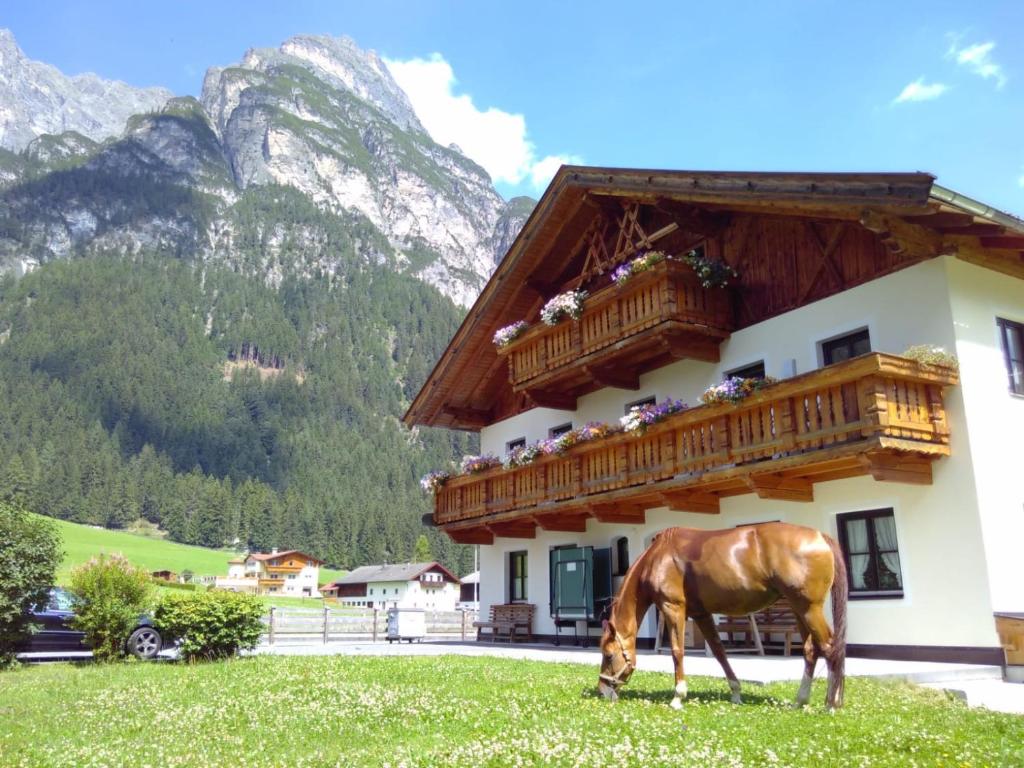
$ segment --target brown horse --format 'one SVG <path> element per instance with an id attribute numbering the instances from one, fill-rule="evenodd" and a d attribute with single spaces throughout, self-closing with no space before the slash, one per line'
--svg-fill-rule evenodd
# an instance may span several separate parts
<path id="1" fill-rule="evenodd" d="M 848 586 L 845 565 L 839 545 L 830 537 L 812 528 L 776 522 L 723 530 L 672 528 L 661 532 L 628 571 L 614 601 L 601 639 L 602 661 L 599 690 L 607 699 L 616 700 L 618 688 L 627 682 L 635 667 L 638 624 L 652 604 L 659 608 L 670 631 L 676 685 L 672 706 L 680 709 L 687 690 L 683 666 L 685 625 L 688 616 L 694 619 L 728 678 L 734 703 L 740 703 L 740 684 L 730 665 L 714 623 L 713 614 L 740 615 L 757 612 L 784 596 L 791 603 L 803 641 L 805 667 L 796 702 L 799 706 L 808 702 L 815 665 L 821 654 L 826 658 L 829 674 L 826 702 L 829 708 L 842 707 L 846 648 L 846 610 Z M 824 614 L 824 601 L 831 591 L 834 631 L 829 627 Z"/>

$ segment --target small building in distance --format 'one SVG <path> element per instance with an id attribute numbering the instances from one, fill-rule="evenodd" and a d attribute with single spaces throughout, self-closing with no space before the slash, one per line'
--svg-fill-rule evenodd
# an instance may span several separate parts
<path id="1" fill-rule="evenodd" d="M 418 608 L 437 611 L 454 611 L 460 596 L 460 580 L 441 564 L 436 562 L 429 562 L 392 565 L 370 565 L 359 567 L 344 577 L 323 587 L 322 592 L 325 596 L 337 598 L 346 605 L 374 608 Z"/>
<path id="2" fill-rule="evenodd" d="M 228 577 L 217 577 L 215 584 L 218 588 L 263 595 L 278 595 L 298 597 L 322 597 L 318 588 L 319 569 L 324 561 L 297 550 L 278 551 L 275 547 L 270 553 L 250 553 L 244 558 L 229 559 Z"/>
<path id="3" fill-rule="evenodd" d="M 479 610 L 480 582 L 480 571 L 475 571 L 463 577 L 461 581 L 459 602 L 457 607 L 468 610 Z"/>

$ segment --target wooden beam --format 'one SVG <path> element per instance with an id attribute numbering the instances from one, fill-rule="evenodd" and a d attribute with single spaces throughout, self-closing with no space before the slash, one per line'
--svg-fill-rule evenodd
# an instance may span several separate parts
<path id="1" fill-rule="evenodd" d="M 607 387 L 639 391 L 639 374 L 627 368 L 617 370 L 606 367 L 584 366 L 583 370 L 592 379 L 603 387 Z"/>
<path id="2" fill-rule="evenodd" d="M 478 409 L 446 405 L 442 408 L 443 412 L 468 425 L 481 427 L 489 425 L 492 420 L 492 413 L 488 410 Z"/>
<path id="3" fill-rule="evenodd" d="M 564 532 L 576 532 L 581 533 L 586 532 L 587 515 L 583 513 L 567 514 L 569 513 L 555 513 L 557 514 L 539 515 L 533 515 L 531 519 L 543 530 L 547 531 Z"/>
<path id="4" fill-rule="evenodd" d="M 600 523 L 618 523 L 643 524 L 646 520 L 645 510 L 625 503 L 598 503 L 585 505 L 585 510 Z"/>
<path id="5" fill-rule="evenodd" d="M 538 278 L 531 276 L 524 281 L 524 285 L 539 296 L 546 300 L 552 296 L 556 285 Z"/>
<path id="6" fill-rule="evenodd" d="M 914 223 L 937 229 L 949 227 L 966 227 L 974 224 L 974 217 L 970 214 L 951 212 L 934 212 L 925 214 L 913 214 L 902 217 L 910 220 Z"/>
<path id="7" fill-rule="evenodd" d="M 999 236 L 1006 232 L 1005 227 L 997 224 L 980 223 L 957 227 L 941 227 L 937 229 L 944 235 L 987 236 Z"/>
<path id="8" fill-rule="evenodd" d="M 985 248 L 1008 249 L 1024 249 L 1024 236 L 1002 236 L 998 237 L 980 237 L 980 245 Z"/>
<path id="9" fill-rule="evenodd" d="M 536 535 L 536 524 L 531 518 L 521 518 L 504 522 L 489 523 L 484 526 L 496 536 L 511 538 L 520 538 L 533 539 Z"/>
<path id="10" fill-rule="evenodd" d="M 876 481 L 898 482 L 922 485 L 932 485 L 932 462 L 926 458 L 910 454 L 903 455 L 899 454 L 870 452 L 863 454 L 860 458 L 862 464 Z"/>
<path id="11" fill-rule="evenodd" d="M 535 406 L 550 408 L 561 410 L 574 411 L 577 409 L 577 399 L 575 396 L 559 392 L 531 389 L 526 389 L 525 392 Z"/>
<path id="12" fill-rule="evenodd" d="M 706 514 L 720 514 L 720 497 L 711 493 L 694 492 L 669 492 L 660 494 L 660 499 L 668 508 L 673 510 Z"/>
<path id="13" fill-rule="evenodd" d="M 692 359 L 715 363 L 720 362 L 720 346 L 721 340 L 695 334 L 690 336 L 674 335 L 666 335 L 660 341 L 661 347 L 672 357 L 676 359 Z"/>
<path id="14" fill-rule="evenodd" d="M 668 216 L 682 231 L 707 237 L 714 237 L 722 233 L 728 226 L 731 220 L 731 213 L 723 211 L 712 212 L 694 205 L 687 204 L 679 201 L 663 198 L 656 201 L 655 208 Z"/>
<path id="15" fill-rule="evenodd" d="M 453 541 L 460 544 L 473 544 L 492 545 L 494 542 L 494 535 L 490 531 L 483 527 L 465 528 L 445 531 Z"/>
<path id="16" fill-rule="evenodd" d="M 811 482 L 803 478 L 786 477 L 777 474 L 765 473 L 747 475 L 744 480 L 747 487 L 762 499 L 781 500 L 805 502 L 813 502 L 813 487 Z"/>
<path id="17" fill-rule="evenodd" d="M 940 255 L 942 248 L 942 238 L 940 234 L 920 225 L 906 221 L 898 217 L 888 215 L 868 209 L 862 212 L 859 219 L 862 226 L 876 234 L 891 252 L 919 258 L 930 258 Z"/>

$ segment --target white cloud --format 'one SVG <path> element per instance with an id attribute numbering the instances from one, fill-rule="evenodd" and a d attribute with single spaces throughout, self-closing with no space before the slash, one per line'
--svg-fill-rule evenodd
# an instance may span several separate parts
<path id="1" fill-rule="evenodd" d="M 924 83 L 924 77 L 921 77 L 916 80 L 906 85 L 899 95 L 893 100 L 894 104 L 909 102 L 927 101 L 935 99 L 942 95 L 948 89 L 947 85 L 938 82 L 929 84 Z"/>
<path id="2" fill-rule="evenodd" d="M 995 78 L 997 88 L 1001 88 L 1007 83 L 1007 78 L 1000 65 L 993 61 L 990 54 L 997 45 L 994 41 L 973 44 L 964 48 L 958 48 L 958 40 L 954 39 L 947 53 L 948 57 L 955 59 L 956 63 L 967 68 L 984 79 Z"/>
<path id="3" fill-rule="evenodd" d="M 516 184 L 528 179 L 536 189 L 544 187 L 562 163 L 582 162 L 577 156 L 549 155 L 538 159 L 534 143 L 529 140 L 524 116 L 492 107 L 482 110 L 475 105 L 470 95 L 454 93 L 457 80 L 451 66 L 438 52 L 426 59 L 418 58 L 404 61 L 384 59 L 397 83 L 407 94 L 420 121 L 434 140 L 443 145 L 456 144 L 466 156 L 478 163 L 489 173 L 494 181 Z"/>

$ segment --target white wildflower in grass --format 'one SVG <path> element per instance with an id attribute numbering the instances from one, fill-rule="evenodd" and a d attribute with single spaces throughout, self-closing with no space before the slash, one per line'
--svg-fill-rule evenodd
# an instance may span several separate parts
<path id="1" fill-rule="evenodd" d="M 814 766 L 1020 766 L 1024 718 L 967 707 L 932 689 L 862 678 L 848 678 L 845 708 L 830 716 L 823 706 L 825 680 L 815 680 L 810 706 L 792 709 L 798 681 L 746 687 L 743 705 L 731 705 L 727 683 L 721 678 L 689 677 L 690 695 L 680 713 L 670 707 L 672 679 L 670 674 L 637 671 L 614 706 L 596 693 L 598 660 L 581 655 L 581 663 L 552 663 L 489 657 L 262 656 L 200 664 L 39 665 L 0 674 L 0 765 L 55 767 L 137 765 L 215 768 L 243 765 L 420 768 L 496 766 Z"/>
<path id="2" fill-rule="evenodd" d="M 545 304 L 540 313 L 542 321 L 548 325 L 555 325 L 567 317 L 577 320 L 581 317 L 585 300 L 588 292 L 581 290 L 575 290 L 556 295 Z"/>

